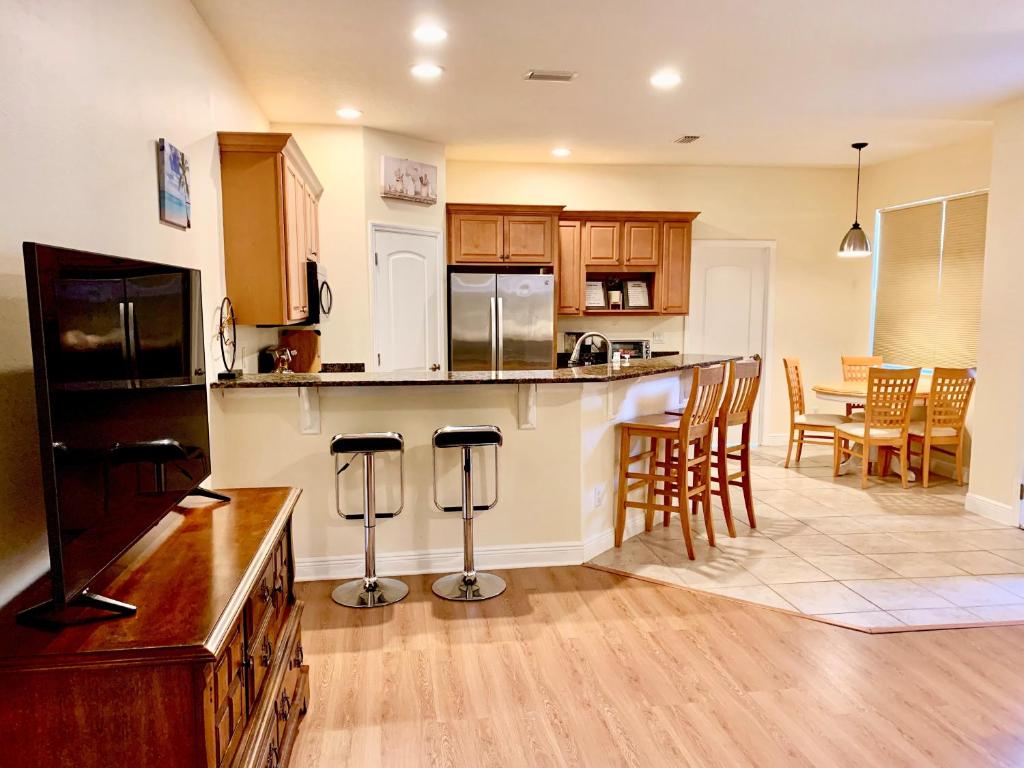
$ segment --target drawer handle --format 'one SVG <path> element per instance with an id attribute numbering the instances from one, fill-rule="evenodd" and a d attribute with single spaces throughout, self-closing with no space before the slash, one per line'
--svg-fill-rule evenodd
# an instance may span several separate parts
<path id="1" fill-rule="evenodd" d="M 303 647 L 301 643 L 297 646 L 294 661 L 294 666 L 298 667 L 302 666 L 304 659 L 304 652 Z"/>
<path id="2" fill-rule="evenodd" d="M 269 666 L 273 652 L 273 645 L 269 638 L 264 638 L 261 659 L 262 666 Z"/>
<path id="3" fill-rule="evenodd" d="M 272 598 L 272 592 L 268 585 L 264 582 L 261 586 L 260 594 L 262 599 L 265 603 L 269 603 Z"/>
<path id="4" fill-rule="evenodd" d="M 267 760 L 267 768 L 279 768 L 280 752 L 278 747 L 274 742 L 269 745 Z"/>
<path id="5" fill-rule="evenodd" d="M 289 697 L 286 691 L 283 691 L 281 696 L 280 719 L 284 721 L 288 720 L 290 714 L 291 702 Z"/>

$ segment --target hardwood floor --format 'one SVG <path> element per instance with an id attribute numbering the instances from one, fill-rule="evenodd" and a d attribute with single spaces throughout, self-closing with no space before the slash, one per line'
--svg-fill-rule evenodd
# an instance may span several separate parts
<path id="1" fill-rule="evenodd" d="M 297 593 L 307 602 L 302 635 L 312 674 L 310 708 L 292 759 L 295 766 L 821 766 L 1016 766 L 1024 763 L 1024 627 L 999 627 L 872 636 L 717 597 L 661 586 L 583 567 L 505 571 L 510 589 L 498 599 L 470 606 L 442 602 L 429 593 L 432 576 L 406 577 L 412 591 L 406 601 L 387 609 L 359 611 L 338 607 L 328 598 L 333 582 L 297 584 Z"/>

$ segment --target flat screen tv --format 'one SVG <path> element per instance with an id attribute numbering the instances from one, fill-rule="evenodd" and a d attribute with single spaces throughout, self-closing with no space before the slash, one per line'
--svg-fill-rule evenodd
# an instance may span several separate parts
<path id="1" fill-rule="evenodd" d="M 74 604 L 118 614 L 134 613 L 134 606 L 89 592 L 90 582 L 143 536 L 186 496 L 203 490 L 196 487 L 210 475 L 209 435 L 200 273 L 196 270 L 25 242 L 24 253 L 52 582 L 52 601 L 27 611 L 29 618 L 59 612 Z"/>

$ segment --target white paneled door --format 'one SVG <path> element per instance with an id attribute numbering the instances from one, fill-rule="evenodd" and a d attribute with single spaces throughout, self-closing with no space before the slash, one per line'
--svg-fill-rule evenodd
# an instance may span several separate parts
<path id="1" fill-rule="evenodd" d="M 767 359 L 767 338 L 766 327 L 771 257 L 774 245 L 763 241 L 697 241 L 693 243 L 691 267 L 690 310 L 685 323 L 684 350 L 687 354 L 720 353 L 747 356 L 758 354 Z M 760 441 L 763 405 L 766 399 L 765 389 L 769 376 L 763 375 L 752 431 L 753 439 Z"/>
<path id="2" fill-rule="evenodd" d="M 440 232 L 373 224 L 371 229 L 372 253 L 374 364 L 379 371 L 440 370 L 444 365 L 441 312 L 443 303 L 441 287 Z"/>

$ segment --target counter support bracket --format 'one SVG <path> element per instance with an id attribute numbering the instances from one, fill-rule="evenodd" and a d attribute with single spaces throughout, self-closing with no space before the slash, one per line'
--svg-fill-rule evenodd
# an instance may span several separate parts
<path id="1" fill-rule="evenodd" d="M 318 387 L 297 387 L 299 404 L 298 419 L 299 430 L 301 434 L 321 434 L 320 396 Z"/>
<path id="2" fill-rule="evenodd" d="M 518 426 L 520 430 L 531 430 L 536 429 L 537 423 L 537 384 L 516 384 L 517 400 L 517 408 Z"/>

